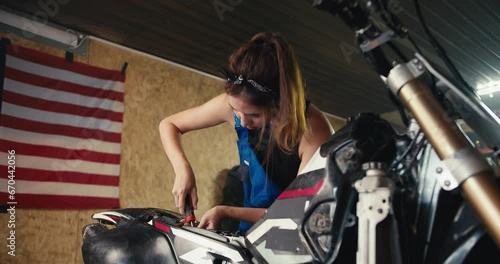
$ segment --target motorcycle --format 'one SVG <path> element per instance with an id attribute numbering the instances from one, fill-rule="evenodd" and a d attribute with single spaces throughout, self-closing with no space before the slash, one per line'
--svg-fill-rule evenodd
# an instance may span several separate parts
<path id="1" fill-rule="evenodd" d="M 370 13 L 384 11 L 384 6 L 373 2 L 333 0 L 327 1 L 315 0 L 314 5 L 342 18 L 355 32 L 361 50 L 370 64 L 381 76 L 389 88 L 408 127 L 405 133 L 397 133 L 387 121 L 372 113 L 360 113 L 348 119 L 347 124 L 324 143 L 294 182 L 286 189 L 246 234 L 200 229 L 186 224 L 185 217 L 175 212 L 154 208 L 139 208 L 117 209 L 96 213 L 91 217 L 98 221 L 84 227 L 82 251 L 84 263 L 330 263 L 500 263 L 500 194 L 497 174 L 500 140 L 500 121 L 457 76 L 449 77 L 440 69 L 417 52 L 412 59 L 401 58 L 401 63 L 391 63 L 381 47 L 386 44 L 398 54 L 397 49 L 392 41 L 408 33 L 394 15 L 384 21 L 390 30 L 383 32 L 368 18 Z M 477 150 L 457 124 L 457 120 L 464 120 L 495 152 L 493 158 L 487 159 Z"/>

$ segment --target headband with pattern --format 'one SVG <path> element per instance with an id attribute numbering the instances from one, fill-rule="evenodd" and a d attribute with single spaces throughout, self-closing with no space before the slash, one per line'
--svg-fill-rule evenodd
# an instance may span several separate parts
<path id="1" fill-rule="evenodd" d="M 277 93 L 273 90 L 265 86 L 261 85 L 255 81 L 251 79 L 246 78 L 242 75 L 235 74 L 224 68 L 219 68 L 219 70 L 224 77 L 225 77 L 228 82 L 233 82 L 235 85 L 244 86 L 247 84 L 249 84 L 259 92 L 266 93 L 271 93 L 272 97 L 277 97 Z"/>

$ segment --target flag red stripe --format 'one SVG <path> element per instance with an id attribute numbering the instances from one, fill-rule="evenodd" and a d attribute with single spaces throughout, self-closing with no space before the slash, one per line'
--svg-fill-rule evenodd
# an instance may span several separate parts
<path id="1" fill-rule="evenodd" d="M 68 114 L 81 116 L 88 117 L 92 117 L 102 119 L 106 119 L 117 122 L 122 122 L 123 117 L 123 113 L 106 110 L 98 108 L 94 108 L 71 104 L 46 100 L 24 95 L 4 90 L 3 93 L 3 101 L 17 105 L 40 110 Z"/>
<path id="2" fill-rule="evenodd" d="M 36 145 L 32 144 L 15 142 L 6 140 L 0 139 L 0 151 L 7 153 L 8 149 L 14 149 L 17 154 L 21 155 L 38 156 L 48 158 L 52 158 L 64 160 L 82 160 L 101 163 L 110 164 L 120 164 L 120 155 L 93 151 L 89 149 L 70 149 L 59 147 L 50 146 L 42 145 Z"/>
<path id="3" fill-rule="evenodd" d="M 281 194 L 277 199 L 285 199 L 299 197 L 316 195 L 319 190 L 323 184 L 324 180 L 324 178 L 322 178 L 314 187 L 298 189 L 291 190 L 287 190 L 282 193 Z"/>
<path id="4" fill-rule="evenodd" d="M 8 200 L 8 194 L 0 191 L 0 200 L 3 205 L 8 201 L 13 202 L 14 201 L 18 203 L 14 205 L 17 208 L 37 208 L 60 209 L 73 209 L 106 208 L 119 208 L 119 198 L 109 198 L 77 196 L 53 195 L 20 194 L 16 192 L 15 200 Z"/>
<path id="5" fill-rule="evenodd" d="M 94 129 L 90 129 L 78 127 L 63 125 L 55 124 L 51 124 L 40 122 L 28 120 L 7 115 L 1 115 L 0 126 L 8 127 L 10 128 L 38 133 L 47 134 L 53 134 L 73 137 L 87 139 L 95 139 L 108 142 L 121 143 L 121 133 L 108 132 L 100 130 Z"/>
<path id="6" fill-rule="evenodd" d="M 44 53 L 29 49 L 18 46 L 6 45 L 7 49 L 6 48 L 7 54 L 24 60 L 47 66 L 70 71 L 84 75 L 87 75 L 96 78 L 117 81 L 124 82 L 125 78 L 125 75 L 121 75 L 119 71 L 105 69 L 85 64 L 78 62 L 68 62 L 63 58 Z"/>
<path id="7" fill-rule="evenodd" d="M 119 176 L 113 176 L 94 174 L 76 172 L 64 171 L 51 171 L 35 169 L 25 168 L 20 167 L 16 165 L 15 172 L 15 179 L 18 180 L 34 181 L 47 182 L 54 182 L 75 183 L 88 184 L 110 186 L 119 186 Z M 5 172 L 7 172 L 7 166 L 0 165 L 0 169 Z M 5 173 L 0 175 L 0 179 L 1 178 L 7 179 L 8 175 Z"/>
<path id="8" fill-rule="evenodd" d="M 112 100 L 115 101 L 123 102 L 124 98 L 124 93 L 111 90 L 101 89 L 61 80 L 53 79 L 8 67 L 5 67 L 5 78 L 39 87 L 49 88 L 58 91 L 63 91 L 86 96 Z M 32 87 L 35 89 L 36 87 Z"/>
<path id="9" fill-rule="evenodd" d="M 25 184 L 34 187 L 31 195 L 19 190 L 11 201 L 4 189 L 0 194 L 0 204 L 11 206 L 6 203 L 16 201 L 15 208 L 44 208 L 65 209 L 112 208 L 120 206 L 118 197 L 120 153 L 105 153 L 114 149 L 118 152 L 121 141 L 121 125 L 123 118 L 124 87 L 125 75 L 118 71 L 105 69 L 76 62 L 68 62 L 63 58 L 18 46 L 6 45 L 7 65 L 0 65 L 4 70 L 4 90 L 2 101 L 7 108 L 4 114 L 0 114 L 0 126 L 33 133 L 40 135 L 40 140 L 23 140 L 20 136 L 28 136 L 28 133 L 13 134 L 10 130 L 0 136 L 0 152 L 7 152 L 6 146 L 16 150 L 16 154 L 23 155 L 29 159 L 24 165 L 20 160 L 16 166 L 15 175 L 19 185 Z M 56 119 L 54 123 L 48 119 L 29 116 L 45 113 Z M 8 180 L 9 173 L 0 174 L 1 181 Z M 0 164 L 0 170 L 8 173 L 8 166 Z M 50 139 L 55 136 L 58 141 L 45 142 L 43 138 Z M 61 192 L 61 188 L 75 188 L 74 191 Z M 102 143 L 99 147 L 87 144 Z M 66 71 L 56 76 L 53 72 Z M 7 115 L 7 110 L 16 111 Z M 79 168 L 70 166 L 79 163 Z M 19 138 L 14 141 L 9 136 Z M 104 197 L 95 197 L 102 193 Z"/>

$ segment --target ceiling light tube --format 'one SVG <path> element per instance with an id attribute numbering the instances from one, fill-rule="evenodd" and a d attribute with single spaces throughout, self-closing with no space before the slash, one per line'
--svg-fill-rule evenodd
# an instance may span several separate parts
<path id="1" fill-rule="evenodd" d="M 493 81 L 486 84 L 477 86 L 477 94 L 480 95 L 485 95 L 494 93 L 500 91 L 500 81 Z"/>
<path id="2" fill-rule="evenodd" d="M 59 42 L 73 48 L 78 46 L 79 42 L 79 38 L 77 34 L 59 29 L 53 27 L 47 24 L 42 23 L 20 16 L 7 12 L 3 10 L 0 10 L 0 22 L 9 26 L 22 30 L 24 34 L 30 34 L 37 35 L 54 41 Z M 29 36 L 25 35 L 25 37 L 29 38 Z"/>

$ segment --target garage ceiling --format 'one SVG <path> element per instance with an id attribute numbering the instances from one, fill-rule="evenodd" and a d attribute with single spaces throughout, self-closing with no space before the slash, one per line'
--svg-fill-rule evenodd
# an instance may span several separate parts
<path id="1" fill-rule="evenodd" d="M 358 112 L 370 112 L 383 113 L 396 109 L 388 98 L 386 89 L 378 77 L 371 69 L 360 54 L 354 51 L 353 33 L 339 19 L 326 12 L 313 8 L 310 1 L 302 0 L 142 0 L 53 0 L 49 1 L 31 0 L 0 0 L 0 9 L 22 12 L 31 16 L 46 14 L 50 22 L 184 65 L 214 75 L 218 75 L 216 68 L 227 65 L 227 58 L 231 52 L 257 32 L 266 31 L 279 31 L 294 45 L 307 83 L 309 98 L 324 111 L 342 117 L 348 117 Z M 420 0 L 425 19 L 435 36 L 445 49 L 458 69 L 471 86 L 500 80 L 500 3 L 496 0 L 484 0 L 438 1 Z M 408 28 L 425 55 L 438 64 L 443 65 L 434 54 L 433 49 L 426 39 L 417 18 L 413 3 L 408 0 L 389 0 L 392 9 Z M 500 92 L 483 98 L 486 104 L 497 111 L 500 110 Z M 410 48 L 406 40 L 402 46 Z"/>

